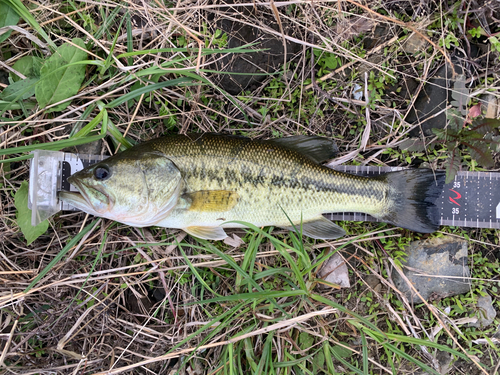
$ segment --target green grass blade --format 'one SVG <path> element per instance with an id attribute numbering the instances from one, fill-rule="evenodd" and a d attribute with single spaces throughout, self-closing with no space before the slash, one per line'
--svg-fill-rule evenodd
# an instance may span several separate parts
<path id="1" fill-rule="evenodd" d="M 130 92 L 114 100 L 106 105 L 105 108 L 109 109 L 117 107 L 125 102 L 135 98 L 139 97 L 143 94 L 146 94 L 151 92 L 165 87 L 176 86 L 191 84 L 196 83 L 193 79 L 182 77 L 162 82 L 143 87 L 136 90 Z"/>
<path id="2" fill-rule="evenodd" d="M 131 148 L 134 144 L 125 137 L 124 138 L 122 134 L 112 121 L 108 120 L 107 119 L 107 124 L 108 132 L 114 139 L 116 144 L 120 144 L 120 150 L 122 151 L 126 149 Z"/>
<path id="3" fill-rule="evenodd" d="M 208 290 L 213 294 L 217 296 L 220 296 L 220 294 L 216 293 L 205 281 L 200 275 L 199 273 L 190 261 L 186 255 L 180 243 L 176 243 L 186 263 L 191 271 L 195 276 L 198 281 Z"/>
<path id="4" fill-rule="evenodd" d="M 335 370 L 334 365 L 332 359 L 333 354 L 331 353 L 332 351 L 330 345 L 328 341 L 325 341 L 324 345 L 323 343 L 323 348 L 325 360 L 327 366 L 328 374 L 332 375 L 336 375 L 337 373 Z"/>
<path id="5" fill-rule="evenodd" d="M 284 368 L 294 366 L 311 359 L 322 349 L 319 349 L 312 353 L 294 360 L 279 362 L 274 363 L 273 366 L 275 368 Z"/>
<path id="6" fill-rule="evenodd" d="M 228 346 L 228 353 L 229 371 L 230 375 L 236 374 L 235 373 L 234 365 L 233 350 L 233 343 L 230 343 Z"/>
<path id="7" fill-rule="evenodd" d="M 361 329 L 367 334 L 377 341 L 381 343 L 385 340 L 392 340 L 398 342 L 410 344 L 415 345 L 431 347 L 439 350 L 448 352 L 467 361 L 470 359 L 464 354 L 456 350 L 444 345 L 427 340 L 408 336 L 390 333 L 383 333 L 378 330 L 374 330 L 366 328 L 361 326 L 355 322 L 352 323 L 357 326 Z"/>
<path id="8" fill-rule="evenodd" d="M 272 345 L 271 347 L 273 337 L 274 335 L 274 331 L 272 331 L 267 334 L 267 336 L 262 352 L 260 360 L 258 364 L 256 374 L 264 374 L 265 368 L 267 364 L 268 360 L 268 358 L 272 356 Z"/>
<path id="9" fill-rule="evenodd" d="M 132 30 L 132 26 L 130 13 L 128 10 L 126 13 L 126 21 L 127 41 L 127 53 L 129 53 L 133 52 L 133 45 Z M 129 66 L 133 65 L 133 58 L 130 56 L 125 59 L 127 59 L 127 63 Z"/>
<path id="10" fill-rule="evenodd" d="M 124 53 L 117 56 L 118 59 L 123 58 L 142 55 L 150 54 L 169 53 L 173 53 L 180 52 L 189 53 L 193 51 L 192 49 L 184 47 L 179 48 L 171 48 L 151 49 Z M 264 51 L 264 49 L 260 49 L 256 50 L 247 48 L 255 44 L 253 43 L 238 47 L 226 49 L 202 49 L 202 55 L 220 54 L 249 53 L 255 52 Z"/>
<path id="11" fill-rule="evenodd" d="M 65 256 L 67 252 L 73 248 L 85 235 L 93 230 L 97 225 L 101 219 L 96 219 L 89 224 L 67 243 L 64 247 L 40 273 L 28 286 L 24 291 L 24 293 L 27 293 Z"/>
<path id="12" fill-rule="evenodd" d="M 243 279 L 247 281 L 251 285 L 260 292 L 264 291 L 261 286 L 257 284 L 255 280 L 248 275 L 234 260 L 234 259 L 221 251 L 214 246 L 206 240 L 201 240 L 200 238 L 199 242 L 205 246 L 202 250 L 207 250 L 215 254 L 228 263 L 235 270 L 242 275 Z M 289 317 L 289 313 L 288 313 L 278 305 L 274 298 L 271 298 L 271 303 L 282 312 L 285 316 Z"/>
<path id="13" fill-rule="evenodd" d="M 0 155 L 6 155 L 20 153 L 29 152 L 37 149 L 46 150 L 50 150 L 57 151 L 67 147 L 71 147 L 92 142 L 101 139 L 106 135 L 102 135 L 90 136 L 84 138 L 80 138 L 74 139 L 74 138 L 47 143 L 40 144 L 36 144 L 25 146 L 14 147 L 5 149 L 0 149 Z"/>
<path id="14" fill-rule="evenodd" d="M 99 40 L 106 31 L 109 31 L 111 25 L 112 26 L 113 26 L 115 19 L 123 9 L 123 7 L 119 5 L 117 5 L 111 12 L 110 14 L 106 15 L 106 17 L 103 17 L 103 21 L 104 21 L 95 34 L 95 39 Z"/>
<path id="15" fill-rule="evenodd" d="M 33 154 L 29 154 L 23 156 L 11 158 L 3 160 L 0 160 L 0 164 L 5 163 L 16 162 L 31 159 L 33 158 Z"/>
<path id="16" fill-rule="evenodd" d="M 365 334 L 361 331 L 360 334 L 361 334 L 362 346 L 362 353 L 363 369 L 363 373 L 364 375 L 368 375 L 369 368 L 368 367 L 368 345 Z"/>
<path id="17" fill-rule="evenodd" d="M 338 309 L 346 314 L 351 316 L 357 319 L 376 332 L 380 332 L 382 335 L 386 335 L 380 331 L 376 326 L 365 318 L 357 314 L 341 305 L 326 298 L 322 296 L 315 294 L 311 294 L 310 297 L 315 300 L 322 303 L 327 305 Z"/>
<path id="18" fill-rule="evenodd" d="M 100 75 L 104 75 L 104 73 L 108 70 L 112 63 L 113 59 L 113 54 L 116 44 L 117 40 L 119 36 L 122 25 L 125 19 L 123 18 L 122 18 L 117 28 L 118 31 L 116 32 L 109 52 L 104 64 L 99 71 Z"/>
<path id="19" fill-rule="evenodd" d="M 392 358 L 391 353 L 387 347 L 385 346 L 383 346 L 385 352 L 387 357 L 387 361 L 388 361 L 391 367 L 393 375 L 397 373 L 396 370 L 393 359 Z"/>
<path id="20" fill-rule="evenodd" d="M 0 0 L 0 1 L 10 5 L 17 13 L 21 17 L 43 37 L 43 38 L 50 47 L 54 52 L 57 48 L 55 44 L 45 32 L 40 25 L 36 20 L 31 14 L 30 12 L 20 0 Z"/>
<path id="21" fill-rule="evenodd" d="M 266 299 L 283 298 L 299 296 L 308 294 L 306 291 L 300 290 L 292 290 L 290 291 L 265 291 L 249 293 L 244 293 L 232 295 L 218 297 L 205 300 L 202 300 L 198 302 L 192 302 L 187 305 L 189 305 L 202 303 L 206 304 L 207 303 L 219 302 L 236 301 L 242 300 L 242 301 Z"/>
<path id="22" fill-rule="evenodd" d="M 258 249 L 261 243 L 262 237 L 258 234 L 254 233 L 251 239 L 245 252 L 245 256 L 241 265 L 241 268 L 248 273 L 249 277 L 252 277 L 255 262 Z M 241 286 L 243 285 L 243 281 L 241 273 L 237 273 L 235 283 L 235 290 L 239 291 Z"/>
<path id="23" fill-rule="evenodd" d="M 386 344 L 382 344 L 385 348 L 386 346 L 389 351 L 395 352 L 394 353 L 419 367 L 428 373 L 435 375 L 440 375 L 440 373 L 428 366 L 424 363 L 404 352 L 393 345 L 388 343 L 384 343 Z"/>
<path id="24" fill-rule="evenodd" d="M 233 317 L 234 319 L 234 314 L 240 315 L 248 312 L 250 310 L 248 308 L 244 309 L 245 303 L 240 303 L 216 317 L 206 324 L 181 341 L 170 349 L 167 353 L 171 353 L 173 352 L 182 346 L 187 342 L 195 337 L 199 336 L 200 334 L 214 326 L 215 323 L 218 323 L 229 317 Z M 200 342 L 199 347 L 205 343 L 218 332 L 223 329 L 227 325 L 220 324 L 206 337 Z"/>
<path id="25" fill-rule="evenodd" d="M 330 354 L 334 354 L 332 355 L 345 366 L 355 373 L 359 375 L 364 375 L 362 371 L 355 367 L 339 355 L 335 350 L 331 350 L 330 353 Z"/>
<path id="26" fill-rule="evenodd" d="M 90 133 L 102 120 L 104 116 L 104 112 L 106 112 L 106 109 L 102 109 L 96 117 L 92 120 L 76 134 L 75 134 L 73 138 L 78 138 L 83 137 Z"/>
<path id="27" fill-rule="evenodd" d="M 256 372 L 258 365 L 256 361 L 256 359 L 254 355 L 254 347 L 250 338 L 243 339 L 244 343 L 244 347 L 245 357 L 251 368 L 254 374 Z"/>

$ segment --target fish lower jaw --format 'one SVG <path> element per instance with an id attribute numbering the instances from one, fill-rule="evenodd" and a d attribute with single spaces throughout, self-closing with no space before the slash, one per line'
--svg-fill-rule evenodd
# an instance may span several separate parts
<path id="1" fill-rule="evenodd" d="M 65 203 L 74 207 L 84 212 L 91 214 L 95 216 L 102 216 L 102 214 L 98 212 L 92 207 L 91 207 L 82 194 L 78 192 L 74 192 L 60 191 L 57 197 Z"/>

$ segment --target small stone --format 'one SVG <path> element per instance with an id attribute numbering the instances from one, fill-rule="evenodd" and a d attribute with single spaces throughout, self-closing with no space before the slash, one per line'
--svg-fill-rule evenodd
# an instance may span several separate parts
<path id="1" fill-rule="evenodd" d="M 363 279 L 367 286 L 373 289 L 377 288 L 377 286 L 381 284 L 379 279 L 376 275 L 370 274 L 363 278 Z"/>
<path id="2" fill-rule="evenodd" d="M 402 47 L 405 52 L 410 54 L 414 54 L 423 51 L 426 47 L 428 43 L 423 37 L 415 33 L 414 33 L 407 38 Z"/>
<path id="3" fill-rule="evenodd" d="M 453 367 L 453 355 L 447 352 L 438 350 L 435 357 L 438 368 L 436 369 L 441 375 L 445 375 L 450 372 L 450 371 Z M 419 372 L 418 375 L 430 375 L 430 373 L 426 372 Z"/>
<path id="4" fill-rule="evenodd" d="M 99 155 L 101 154 L 102 146 L 102 140 L 97 140 L 92 142 L 80 145 L 75 146 L 76 149 L 78 154 L 87 155 Z"/>
<path id="5" fill-rule="evenodd" d="M 481 102 L 485 104 L 486 109 L 485 118 L 493 119 L 497 119 L 500 115 L 500 103 L 498 98 L 491 94 L 487 94 L 482 97 L 482 98 Z"/>
<path id="6" fill-rule="evenodd" d="M 439 374 L 443 375 L 447 374 L 452 368 L 453 360 L 453 356 L 452 354 L 445 351 L 438 351 L 436 357 L 437 360 L 439 365 Z"/>
<path id="7" fill-rule="evenodd" d="M 498 339 L 500 339 L 500 324 L 497 328 L 497 332 L 493 335 L 493 338 Z"/>
<path id="8" fill-rule="evenodd" d="M 324 263 L 322 267 L 318 273 L 318 278 L 322 279 L 329 283 L 338 285 L 341 287 L 347 288 L 350 287 L 349 277 L 348 270 L 346 263 L 342 257 L 336 252 Z"/>
<path id="9" fill-rule="evenodd" d="M 222 54 L 214 63 L 214 69 L 225 73 L 213 75 L 214 82 L 230 94 L 237 95 L 246 90 L 253 90 L 263 81 L 282 68 L 283 64 L 291 60 L 295 54 L 301 50 L 301 45 L 288 40 L 284 43 L 282 38 L 245 22 L 246 18 L 253 13 L 252 9 L 244 7 L 237 10 L 231 9 L 226 10 L 233 19 L 223 19 L 215 23 L 216 28 L 227 34 L 227 44 L 224 48 L 237 48 L 249 44 L 254 44 L 245 48 L 255 50 L 250 53 Z M 272 15 L 260 13 L 261 20 L 271 29 L 279 32 L 280 28 Z M 286 28 L 287 24 L 281 25 Z M 229 1 L 234 4 L 234 0 Z"/>
<path id="10" fill-rule="evenodd" d="M 384 59 L 382 55 L 378 54 L 373 54 L 364 59 L 365 62 L 363 62 L 359 65 L 358 69 L 358 73 L 359 77 L 364 77 L 365 73 L 368 73 L 374 69 L 373 67 L 382 63 Z"/>
<path id="11" fill-rule="evenodd" d="M 352 93 L 352 97 L 356 100 L 362 100 L 363 96 L 363 87 L 356 83 L 354 86 Z"/>
<path id="12" fill-rule="evenodd" d="M 483 297 L 479 297 L 476 305 L 477 309 L 476 318 L 477 316 L 478 321 L 474 323 L 470 323 L 469 326 L 473 327 L 484 328 L 488 326 L 493 322 L 496 317 L 496 311 L 493 305 L 492 297 L 489 294 Z"/>
<path id="13" fill-rule="evenodd" d="M 233 233 L 232 235 L 229 235 L 222 241 L 226 244 L 234 248 L 237 248 L 241 246 L 244 242 L 240 237 Z"/>
<path id="14" fill-rule="evenodd" d="M 454 83 L 451 68 L 449 64 L 445 64 L 436 72 L 434 76 L 430 77 L 415 101 L 414 105 L 410 110 L 406 121 L 412 124 L 418 123 L 421 124 L 410 132 L 410 136 L 415 137 L 420 136 L 421 130 L 425 136 L 433 135 L 432 128 L 440 129 L 445 127 L 447 123 L 446 113 L 444 110 L 452 99 L 452 92 L 449 88 L 453 88 Z M 458 75 L 462 74 L 463 70 L 457 62 L 454 66 L 455 71 Z"/>
<path id="15" fill-rule="evenodd" d="M 467 242 L 451 237 L 446 237 L 442 238 L 434 238 L 423 241 L 414 241 L 407 250 L 408 254 L 403 272 L 408 279 L 424 300 L 434 299 L 438 299 L 459 294 L 467 293 L 470 289 L 468 278 L 470 274 L 467 262 Z M 419 303 L 423 302 L 396 270 L 393 270 L 392 277 L 397 288 L 406 295 L 410 302 Z M 430 276 L 420 276 L 420 274 Z"/>
<path id="16" fill-rule="evenodd" d="M 357 37 L 361 34 L 369 32 L 374 28 L 375 22 L 369 18 L 365 15 L 362 15 L 358 17 L 346 18 L 340 19 L 336 26 L 337 40 L 336 41 L 337 43 L 348 40 L 351 40 Z"/>

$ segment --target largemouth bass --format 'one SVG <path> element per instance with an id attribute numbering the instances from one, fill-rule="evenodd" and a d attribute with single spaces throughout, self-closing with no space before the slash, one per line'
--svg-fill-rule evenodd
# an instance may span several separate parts
<path id="1" fill-rule="evenodd" d="M 227 236 L 223 228 L 245 227 L 232 221 L 244 221 L 260 227 L 275 226 L 301 232 L 307 236 L 318 239 L 335 239 L 346 234 L 342 228 L 323 217 L 322 213 L 337 212 L 363 212 L 399 227 L 423 233 L 429 233 L 438 230 L 438 217 L 435 203 L 444 183 L 444 174 L 427 169 L 403 170 L 372 178 L 362 177 L 339 172 L 320 164 L 333 156 L 334 143 L 326 138 L 301 136 L 262 141 L 238 137 L 209 134 L 167 136 L 140 144 L 72 175 L 68 181 L 77 187 L 80 193 L 60 192 L 60 199 L 90 214 L 107 218 L 136 227 L 155 226 L 181 229 L 198 238 L 220 240 Z"/>

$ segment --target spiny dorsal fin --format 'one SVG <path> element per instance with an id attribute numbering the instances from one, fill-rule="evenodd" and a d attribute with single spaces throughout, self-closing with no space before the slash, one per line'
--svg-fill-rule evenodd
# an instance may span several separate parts
<path id="1" fill-rule="evenodd" d="M 198 238 L 210 240 L 223 240 L 228 236 L 222 227 L 210 227 L 194 226 L 190 226 L 192 227 L 183 228 L 184 231 L 193 236 Z"/>
<path id="2" fill-rule="evenodd" d="M 339 226 L 335 224 L 331 221 L 321 216 L 314 220 L 302 223 L 302 234 L 309 237 L 317 239 L 335 239 L 343 236 L 347 233 Z M 284 228 L 291 231 L 295 231 L 294 227 L 290 226 Z M 294 226 L 300 232 L 300 222 Z"/>
<path id="3" fill-rule="evenodd" d="M 318 136 L 312 136 L 298 135 L 289 137 L 272 139 L 265 141 L 265 142 L 281 146 L 298 152 L 319 164 L 335 157 L 338 152 L 338 148 L 335 142 L 331 139 Z"/>
<path id="4" fill-rule="evenodd" d="M 184 194 L 183 197 L 190 202 L 189 210 L 205 212 L 223 212 L 231 210 L 238 202 L 239 196 L 236 192 L 224 190 L 203 190 Z"/>

